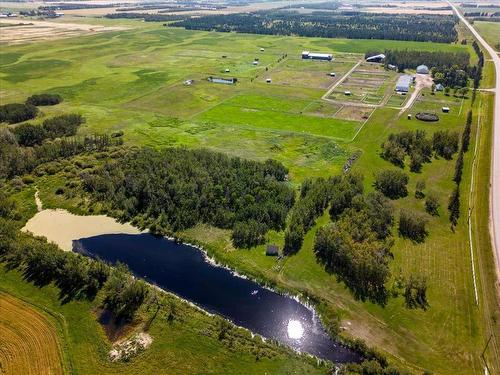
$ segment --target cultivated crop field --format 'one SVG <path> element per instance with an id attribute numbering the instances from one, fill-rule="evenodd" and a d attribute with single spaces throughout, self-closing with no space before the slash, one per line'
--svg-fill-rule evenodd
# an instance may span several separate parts
<path id="1" fill-rule="evenodd" d="M 31 305 L 0 291 L 0 369 L 3 374 L 63 374 L 64 370 L 58 334 L 55 324 Z"/>
<path id="2" fill-rule="evenodd" d="M 468 112 L 472 108 L 474 125 L 481 123 L 484 128 L 479 140 L 486 143 L 491 99 L 488 93 L 478 92 L 476 102 L 439 93 L 433 96 L 426 88 L 405 114 L 399 111 L 409 97 L 392 94 L 398 73 L 384 70 L 380 65 L 363 63 L 324 100 L 322 96 L 351 70 L 367 51 L 379 48 L 404 48 L 437 51 L 472 50 L 468 45 L 366 40 L 323 39 L 190 31 L 167 28 L 160 24 L 131 21 L 94 20 L 88 21 L 110 27 L 124 27 L 125 31 L 5 47 L 0 55 L 0 99 L 2 104 L 24 100 L 33 93 L 52 92 L 62 95 L 65 102 L 53 107 L 44 107 L 36 123 L 54 114 L 77 112 L 87 119 L 78 132 L 84 134 L 123 131 L 125 144 L 160 148 L 172 146 L 203 147 L 255 160 L 276 159 L 290 169 L 290 183 L 297 187 L 305 178 L 338 174 L 354 151 L 362 154 L 352 167 L 363 174 L 365 189 L 371 192 L 375 171 L 395 166 L 380 157 L 381 145 L 390 134 L 410 130 L 425 130 L 430 138 L 435 131 L 447 129 L 462 132 Z M 446 207 L 452 190 L 455 159 L 433 158 L 418 174 L 403 168 L 409 177 L 408 196 L 393 202 L 397 211 L 405 206 L 425 215 L 423 201 L 415 198 L 415 184 L 422 179 L 426 181 L 426 191 L 436 193 L 440 202 L 439 216 L 429 216 L 429 237 L 420 244 L 394 236 L 396 241 L 391 262 L 392 284 L 399 275 L 420 272 L 428 278 L 429 308 L 425 311 L 405 308 L 402 294 L 382 306 L 355 299 L 344 284 L 318 264 L 313 249 L 314 236 L 319 227 L 329 222 L 328 214 L 323 215 L 306 235 L 303 246 L 297 254 L 278 261 L 265 255 L 264 245 L 238 251 L 232 247 L 229 231 L 200 225 L 180 233 L 183 237 L 204 244 L 212 256 L 241 272 L 297 294 L 311 295 L 324 302 L 326 312 L 341 313 L 343 329 L 348 336 L 361 338 L 382 350 L 390 359 L 420 373 L 426 368 L 438 373 L 467 375 L 482 370 L 479 357 L 484 341 L 483 326 L 479 323 L 481 312 L 474 305 L 466 216 L 473 152 L 469 151 L 465 156 L 460 219 L 455 231 L 451 230 Z M 54 192 L 61 176 L 46 176 L 36 181 L 52 206 L 68 207 L 68 200 Z M 334 53 L 335 60 L 331 62 L 300 60 L 302 50 Z M 98 342 L 84 353 L 103 352 L 105 345 L 88 313 L 84 320 Z M 424 111 L 437 113 L 441 119 L 435 123 L 425 123 L 405 115 Z M 180 355 L 190 355 L 186 345 L 177 350 L 175 340 L 166 335 L 160 343 Z M 189 345 L 196 347 L 200 329 L 207 324 L 202 317 L 189 332 Z M 238 78 L 235 85 L 216 84 L 207 81 L 208 76 Z M 283 246 L 284 232 L 270 232 L 268 241 Z M 70 311 L 74 326 L 79 319 L 73 304 L 57 311 Z M 231 358 L 230 369 L 235 372 L 238 356 L 224 352 L 223 358 Z M 135 370 L 151 370 L 145 360 L 133 363 Z M 18 278 L 11 274 L 3 277 L 14 290 Z M 214 344 L 203 337 L 207 357 Z M 479 159 L 487 176 L 488 161 Z M 71 334 L 78 338 L 83 334 L 73 327 Z M 441 113 L 442 106 L 450 107 L 450 114 Z M 471 145 L 476 141 L 476 130 L 473 126 Z M 265 361 L 260 369 L 275 369 Z M 45 298 L 55 305 L 53 294 Z M 158 360 L 160 351 L 150 354 Z M 353 94 L 348 97 L 343 94 L 348 90 Z"/>

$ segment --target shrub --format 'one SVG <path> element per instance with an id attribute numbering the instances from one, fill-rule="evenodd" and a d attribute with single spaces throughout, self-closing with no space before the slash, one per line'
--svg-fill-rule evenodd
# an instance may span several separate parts
<path id="1" fill-rule="evenodd" d="M 38 112 L 38 108 L 30 104 L 10 103 L 12 104 L 0 105 L 0 122 L 6 122 L 12 124 L 21 122 L 35 118 Z"/>
<path id="2" fill-rule="evenodd" d="M 42 144 L 43 141 L 47 138 L 47 134 L 45 130 L 42 126 L 36 125 L 30 123 L 26 123 L 18 126 L 13 129 L 13 132 L 16 136 L 18 144 L 22 146 L 29 147 Z"/>
<path id="3" fill-rule="evenodd" d="M 459 134 L 456 132 L 447 131 L 438 131 L 433 134 L 432 146 L 437 155 L 441 156 L 448 160 L 452 158 L 453 154 L 458 151 L 459 141 Z"/>
<path id="4" fill-rule="evenodd" d="M 425 208 L 427 213 L 434 216 L 438 215 L 438 210 L 440 206 L 439 200 L 436 194 L 430 193 L 427 197 L 425 203 Z"/>
<path id="5" fill-rule="evenodd" d="M 409 178 L 404 172 L 397 170 L 391 169 L 388 169 L 377 172 L 375 175 L 374 187 L 381 192 L 386 196 L 392 199 L 396 199 L 407 195 L 407 186 Z"/>
<path id="6" fill-rule="evenodd" d="M 405 238 L 409 238 L 416 242 L 423 242 L 427 234 L 426 226 L 427 220 L 421 215 L 415 212 L 410 211 L 403 208 L 400 212 L 399 228 L 398 229 L 400 236 Z"/>
<path id="7" fill-rule="evenodd" d="M 404 294 L 406 307 L 411 308 L 417 308 L 419 307 L 426 310 L 429 305 L 427 299 L 426 295 L 427 287 L 427 282 L 425 278 L 421 276 L 410 275 L 410 277 L 406 284 Z"/>
<path id="8" fill-rule="evenodd" d="M 58 116 L 45 120 L 42 125 L 47 133 L 48 137 L 52 138 L 56 138 L 64 136 L 71 136 L 75 135 L 79 126 L 84 123 L 84 119 L 81 115 L 77 114 L 66 114 Z"/>
<path id="9" fill-rule="evenodd" d="M 439 117 L 437 114 L 431 113 L 426 113 L 424 112 L 420 113 L 421 112 L 417 113 L 415 117 L 419 120 L 427 122 L 434 122 L 439 121 Z"/>
<path id="10" fill-rule="evenodd" d="M 448 209 L 450 214 L 449 218 L 452 225 L 453 227 L 457 224 L 460 212 L 460 195 L 459 188 L 458 186 L 453 190 L 452 194 L 449 199 Z"/>
<path id="11" fill-rule="evenodd" d="M 63 100 L 61 96 L 57 94 L 36 94 L 38 95 L 33 95 L 29 97 L 26 101 L 26 104 L 30 104 L 36 106 L 49 106 L 56 105 L 62 102 L 62 100 Z"/>
<path id="12" fill-rule="evenodd" d="M 424 191 L 426 187 L 426 184 L 424 180 L 420 180 L 416 182 L 415 198 L 420 199 L 424 198 L 425 197 L 425 193 Z"/>

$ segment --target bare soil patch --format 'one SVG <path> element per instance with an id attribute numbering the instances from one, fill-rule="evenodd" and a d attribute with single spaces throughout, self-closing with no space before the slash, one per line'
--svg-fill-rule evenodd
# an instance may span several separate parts
<path id="1" fill-rule="evenodd" d="M 111 27 L 95 25 L 71 23 L 40 21 L 31 20 L 25 24 L 12 27 L 3 27 L 0 36 L 0 44 L 21 44 L 34 42 L 44 40 L 51 40 L 79 36 L 92 35 L 98 33 L 125 30 L 125 27 Z M 5 20 L 0 20 L 0 24 L 9 23 Z"/>

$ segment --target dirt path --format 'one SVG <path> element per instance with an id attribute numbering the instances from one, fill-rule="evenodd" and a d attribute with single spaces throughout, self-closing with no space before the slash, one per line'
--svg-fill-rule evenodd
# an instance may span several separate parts
<path id="1" fill-rule="evenodd" d="M 330 95 L 335 89 L 337 87 L 346 79 L 347 79 L 350 74 L 361 64 L 363 60 L 359 60 L 344 76 L 332 85 L 322 97 L 322 99 L 327 100 L 331 100 L 327 98 L 330 96 Z"/>
<path id="2" fill-rule="evenodd" d="M 400 116 L 407 110 L 412 107 L 412 106 L 418 97 L 422 89 L 427 87 L 431 87 L 433 82 L 432 77 L 428 74 L 416 74 L 416 80 L 415 89 L 411 96 L 410 97 L 406 102 L 406 103 L 401 109 L 398 115 L 399 116 Z"/>

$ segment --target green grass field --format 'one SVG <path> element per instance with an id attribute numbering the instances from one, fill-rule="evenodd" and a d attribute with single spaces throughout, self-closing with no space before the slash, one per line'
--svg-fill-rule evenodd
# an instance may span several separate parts
<path id="1" fill-rule="evenodd" d="M 474 26 L 479 32 L 491 47 L 495 49 L 496 51 L 500 52 L 500 24 L 496 22 L 475 21 Z"/>
<path id="2" fill-rule="evenodd" d="M 377 85 L 365 102 L 378 104 L 384 95 L 391 95 L 386 108 L 345 107 L 320 100 L 331 78 L 326 74 L 334 69 L 341 76 L 368 50 L 379 48 L 404 48 L 430 50 L 471 50 L 470 46 L 391 41 L 306 38 L 187 31 L 131 21 L 85 20 L 78 21 L 127 25 L 130 29 L 123 32 L 1 48 L 0 58 L 1 103 L 23 100 L 35 92 L 55 92 L 65 96 L 64 104 L 44 110 L 40 120 L 56 113 L 77 111 L 88 119 L 81 133 L 124 131 L 126 143 L 156 147 L 179 146 L 206 147 L 233 155 L 260 160 L 272 157 L 289 166 L 291 182 L 297 186 L 304 178 L 339 173 L 346 160 L 357 149 L 363 154 L 353 167 L 364 174 L 366 190 L 371 190 L 374 171 L 393 166 L 379 156 L 380 145 L 390 133 L 411 129 L 425 129 L 430 137 L 438 128 L 462 131 L 468 109 L 473 108 L 475 125 L 480 112 L 482 116 L 485 142 L 489 125 L 486 114 L 491 110 L 491 99 L 481 92 L 475 103 L 450 96 L 424 94 L 407 113 L 432 110 L 440 115 L 440 121 L 432 124 L 407 119 L 406 113 L 398 117 L 399 110 L 391 107 L 401 106 L 406 98 L 390 94 L 391 88 L 384 83 Z M 410 173 L 409 196 L 394 202 L 396 207 L 410 207 L 424 214 L 423 202 L 413 197 L 417 180 L 426 180 L 427 190 L 437 193 L 441 202 L 440 217 L 428 217 L 429 238 L 421 245 L 396 237 L 391 266 L 393 276 L 421 273 L 429 278 L 428 311 L 405 309 L 402 296 L 393 299 L 384 307 L 356 300 L 345 286 L 323 270 L 316 260 L 312 250 L 315 231 L 330 219 L 325 214 L 307 235 L 303 248 L 298 254 L 280 262 L 265 256 L 263 246 L 241 251 L 233 250 L 227 231 L 201 226 L 181 233 L 185 238 L 203 243 L 214 257 L 244 273 L 287 290 L 314 295 L 326 301 L 328 308 L 341 311 L 346 336 L 362 338 L 388 355 L 391 360 L 420 374 L 424 368 L 442 374 L 482 374 L 481 351 L 488 333 L 498 327 L 491 323 L 495 297 L 486 294 L 490 308 L 474 306 L 466 220 L 467 194 L 471 171 L 472 151 L 468 151 L 463 179 L 461 219 L 454 233 L 450 229 L 446 207 L 453 185 L 454 160 L 434 159 L 418 173 Z M 37 290 L 19 282 L 18 275 L 0 272 L 1 285 L 15 295 L 28 298 L 61 314 L 68 320 L 72 357 L 82 371 L 95 370 L 152 373 L 152 361 L 168 368 L 169 361 L 187 373 L 203 372 L 203 356 L 213 356 L 226 362 L 227 373 L 236 372 L 238 366 L 252 366 L 253 357 L 243 353 L 231 353 L 197 333 L 207 321 L 197 315 L 192 327 L 178 327 L 179 332 L 164 334 L 160 325 L 153 329 L 160 342 L 157 348 L 130 365 L 107 368 L 103 361 L 106 343 L 90 313 L 91 305 L 78 302 L 59 307 L 52 289 Z M 285 372 L 297 364 L 299 373 L 318 370 L 280 357 L 276 360 L 254 365 L 257 373 Z M 300 51 L 331 50 L 338 59 L 331 65 L 299 60 Z M 238 77 L 237 85 L 216 85 L 205 81 L 209 75 Z M 283 233 L 269 233 L 270 241 L 283 244 Z M 58 205 L 51 184 L 46 198 Z M 484 219 L 487 209 L 483 200 L 477 219 Z M 477 193 L 482 200 L 487 184 L 484 180 Z M 482 177 L 488 174 L 487 162 L 482 159 Z M 81 338 L 86 330 L 92 337 L 91 344 Z M 483 285 L 492 285 L 490 269 Z M 187 352 L 191 345 L 201 355 L 195 356 Z M 442 105 L 452 108 L 449 114 L 441 114 Z M 162 351 L 172 350 L 171 355 L 160 359 Z M 183 85 L 186 79 L 195 79 L 192 85 Z M 488 225 L 482 223 L 481 229 L 483 237 Z M 256 56 L 260 62 L 258 66 L 251 65 Z M 274 81 L 270 84 L 264 83 L 267 76 Z M 288 57 L 278 62 L 284 52 Z"/>

